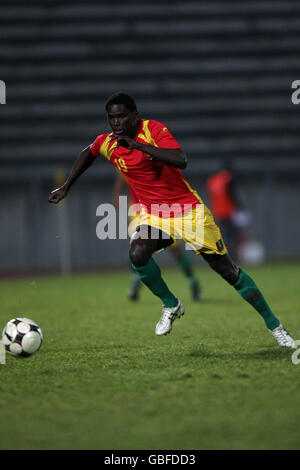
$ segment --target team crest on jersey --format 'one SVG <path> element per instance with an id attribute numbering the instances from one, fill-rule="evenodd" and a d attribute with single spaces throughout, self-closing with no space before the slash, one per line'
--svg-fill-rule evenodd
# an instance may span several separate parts
<path id="1" fill-rule="evenodd" d="M 224 245 L 222 239 L 221 239 L 217 241 L 216 244 L 218 251 L 221 251 L 219 252 L 223 251 L 224 247 Z"/>

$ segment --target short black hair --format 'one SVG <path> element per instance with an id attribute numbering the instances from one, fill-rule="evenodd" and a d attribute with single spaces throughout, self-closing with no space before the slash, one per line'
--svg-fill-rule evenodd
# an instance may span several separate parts
<path id="1" fill-rule="evenodd" d="M 108 106 L 115 104 L 123 104 L 130 111 L 137 111 L 137 107 L 135 102 L 133 98 L 129 95 L 125 93 L 121 92 L 118 92 L 113 94 L 107 99 L 105 107 L 107 113 L 108 111 Z"/>

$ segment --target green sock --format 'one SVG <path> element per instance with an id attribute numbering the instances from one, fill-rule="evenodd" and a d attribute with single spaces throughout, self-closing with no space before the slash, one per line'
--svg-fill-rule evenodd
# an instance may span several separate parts
<path id="1" fill-rule="evenodd" d="M 183 255 L 182 255 L 176 259 L 177 263 L 181 270 L 184 274 L 189 280 L 189 284 L 191 289 L 198 287 L 198 282 L 194 275 L 194 271 L 192 265 L 192 263 L 188 255 L 184 253 Z"/>
<path id="2" fill-rule="evenodd" d="M 240 268 L 240 271 L 238 280 L 234 286 L 238 293 L 258 311 L 263 318 L 265 322 L 268 329 L 272 330 L 279 326 L 280 322 L 274 314 L 268 305 L 262 294 L 251 277 Z"/>
<path id="3" fill-rule="evenodd" d="M 165 307 L 173 307 L 177 305 L 178 299 L 171 293 L 166 284 L 162 278 L 160 269 L 156 262 L 151 258 L 144 266 L 138 267 L 132 264 L 132 267 L 138 275 L 140 280 L 150 289 L 153 294 L 159 297 L 162 301 Z"/>
<path id="4" fill-rule="evenodd" d="M 130 283 L 131 288 L 136 289 L 140 286 L 140 282 L 141 282 L 139 277 L 137 273 L 135 272 L 133 272 Z"/>
<path id="5" fill-rule="evenodd" d="M 190 258 L 185 254 L 181 255 L 176 259 L 178 265 L 185 275 L 186 277 L 191 278 L 193 277 L 193 273 L 192 264 Z"/>

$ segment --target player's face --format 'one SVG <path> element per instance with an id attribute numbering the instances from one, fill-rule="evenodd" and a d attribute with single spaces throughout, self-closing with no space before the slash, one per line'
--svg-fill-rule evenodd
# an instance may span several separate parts
<path id="1" fill-rule="evenodd" d="M 130 137 L 134 137 L 137 131 L 137 112 L 128 110 L 125 105 L 121 104 L 113 104 L 108 107 L 108 114 L 107 112 L 108 121 L 113 132 L 118 136 L 124 134 Z"/>

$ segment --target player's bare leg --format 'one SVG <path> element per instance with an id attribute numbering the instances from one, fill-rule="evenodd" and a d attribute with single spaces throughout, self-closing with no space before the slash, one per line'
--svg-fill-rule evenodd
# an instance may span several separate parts
<path id="1" fill-rule="evenodd" d="M 203 258 L 207 261 L 210 266 L 230 284 L 236 289 L 239 294 L 257 310 L 264 320 L 267 327 L 280 346 L 289 347 L 296 347 L 293 339 L 285 329 L 278 319 L 273 313 L 263 296 L 261 292 L 251 277 L 234 263 L 228 254 L 223 255 L 213 254 L 206 254 L 202 253 Z"/>
<path id="2" fill-rule="evenodd" d="M 152 257 L 153 253 L 168 246 L 173 243 L 172 239 L 163 237 L 164 234 L 160 231 L 151 231 L 151 227 L 147 226 L 141 226 L 131 237 L 129 254 L 132 262 L 132 266 L 139 276 L 140 280 L 150 289 L 152 293 L 160 298 L 163 303 L 163 308 L 161 317 L 156 326 L 156 335 L 166 335 L 171 331 L 174 320 L 181 317 L 184 313 L 184 306 L 174 295 L 169 289 L 162 277 L 161 272 L 159 267 Z"/>

